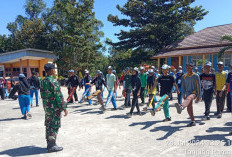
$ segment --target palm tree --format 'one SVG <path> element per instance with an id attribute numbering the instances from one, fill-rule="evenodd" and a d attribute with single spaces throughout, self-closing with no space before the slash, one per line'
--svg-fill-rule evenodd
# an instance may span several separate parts
<path id="1" fill-rule="evenodd" d="M 223 48 L 219 51 L 218 56 L 218 60 L 220 60 L 224 54 L 225 52 L 226 51 L 232 48 L 232 46 L 228 46 Z M 222 41 L 226 40 L 230 42 L 232 42 L 232 36 L 226 35 L 224 37 L 223 35 L 221 39 Z"/>

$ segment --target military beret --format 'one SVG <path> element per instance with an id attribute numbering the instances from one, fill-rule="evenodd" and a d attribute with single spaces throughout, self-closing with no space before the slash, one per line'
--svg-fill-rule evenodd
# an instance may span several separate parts
<path id="1" fill-rule="evenodd" d="M 45 72 L 46 71 L 48 71 L 52 69 L 55 69 L 55 65 L 50 63 L 48 63 L 44 65 Z"/>

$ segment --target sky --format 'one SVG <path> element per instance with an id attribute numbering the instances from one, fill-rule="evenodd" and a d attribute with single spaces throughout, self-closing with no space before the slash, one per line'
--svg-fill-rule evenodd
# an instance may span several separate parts
<path id="1" fill-rule="evenodd" d="M 195 26 L 195 31 L 198 31 L 203 29 L 207 27 L 210 27 L 219 25 L 228 24 L 232 23 L 232 10 L 231 8 L 232 4 L 232 0 L 197 0 L 191 5 L 193 6 L 197 6 L 202 5 L 205 10 L 209 11 L 208 15 L 205 16 L 203 20 L 197 22 Z M 96 17 L 97 19 L 102 21 L 104 25 L 105 26 L 101 29 L 105 34 L 104 38 L 109 38 L 114 41 L 118 41 L 116 36 L 113 34 L 118 33 L 119 33 L 121 29 L 126 29 L 123 27 L 114 27 L 113 24 L 107 21 L 107 16 L 110 14 L 117 15 L 121 16 L 119 11 L 116 8 L 117 3 L 121 6 L 126 3 L 127 0 L 95 0 L 94 9 L 95 14 L 96 12 Z M 25 3 L 26 0 L 0 0 L 0 33 L 1 35 L 5 34 L 9 34 L 9 33 L 6 27 L 9 22 L 13 22 L 17 16 L 18 15 L 25 15 L 24 7 Z M 48 7 L 52 6 L 53 2 L 53 0 L 44 0 Z"/>

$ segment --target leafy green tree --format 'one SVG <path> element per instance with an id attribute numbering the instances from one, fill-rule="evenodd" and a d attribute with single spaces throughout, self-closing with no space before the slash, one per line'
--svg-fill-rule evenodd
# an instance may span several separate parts
<path id="1" fill-rule="evenodd" d="M 93 0 L 84 0 L 86 1 L 78 0 L 55 0 L 53 8 L 50 11 L 45 18 L 46 18 L 46 24 L 50 33 L 49 38 L 50 42 L 49 49 L 53 50 L 60 57 L 57 62 L 59 66 L 63 69 L 67 70 L 71 68 L 78 69 L 91 69 L 95 67 L 95 61 L 101 51 L 102 45 L 100 41 L 100 37 L 104 35 L 100 30 L 103 25 L 101 21 L 97 20 L 93 11 Z"/>
<path id="2" fill-rule="evenodd" d="M 129 31 L 121 30 L 121 32 L 116 35 L 120 41 L 118 42 L 107 42 L 119 50 L 126 50 L 131 49 L 135 52 L 136 58 L 142 61 L 148 59 L 152 55 L 156 53 L 161 49 L 174 42 L 181 39 L 190 34 L 194 32 L 193 28 L 195 21 L 202 20 L 203 18 L 208 12 L 204 10 L 201 6 L 192 7 L 191 5 L 195 0 L 182 1 L 178 0 L 128 0 L 126 4 L 122 7 L 117 4 L 117 8 L 125 18 L 120 18 L 116 15 L 109 15 L 108 20 L 113 23 L 114 26 L 122 26 L 130 28 Z"/>
<path id="3" fill-rule="evenodd" d="M 218 60 L 222 60 L 221 59 L 225 52 L 226 51 L 230 49 L 232 49 L 232 46 L 228 46 L 226 47 L 221 49 L 218 54 Z M 232 42 L 232 36 L 231 36 L 226 35 L 222 37 L 221 40 L 223 41 L 227 41 Z"/>

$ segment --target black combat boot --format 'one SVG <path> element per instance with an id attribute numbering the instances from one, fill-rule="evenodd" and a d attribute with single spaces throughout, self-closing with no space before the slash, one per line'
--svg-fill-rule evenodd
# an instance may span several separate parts
<path id="1" fill-rule="evenodd" d="M 63 147 L 58 147 L 56 144 L 55 140 L 52 140 L 48 141 L 47 139 L 47 147 L 48 153 L 56 152 L 64 150 L 63 149 Z"/>

